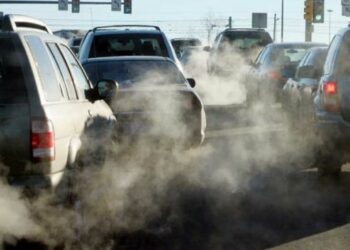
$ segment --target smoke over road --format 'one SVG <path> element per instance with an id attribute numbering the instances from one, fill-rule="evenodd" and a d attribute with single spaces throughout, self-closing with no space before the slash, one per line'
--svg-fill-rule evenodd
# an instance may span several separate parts
<path id="1" fill-rule="evenodd" d="M 102 168 L 94 166 L 75 170 L 78 174 L 74 181 L 75 197 L 71 206 L 58 205 L 53 194 L 43 192 L 38 198 L 30 200 L 21 197 L 20 192 L 5 184 L 1 184 L 0 199 L 1 208 L 0 217 L 0 233 L 3 239 L 7 234 L 19 238 L 26 237 L 43 242 L 50 247 L 65 245 L 66 249 L 230 249 L 239 244 L 239 249 L 258 249 L 286 239 L 275 229 L 281 226 L 277 220 L 285 221 L 289 227 L 295 226 L 290 219 L 280 219 L 288 215 L 295 207 L 305 211 L 318 205 L 311 200 L 299 207 L 300 198 L 295 195 L 296 190 L 292 190 L 294 200 L 288 200 L 289 186 L 286 182 L 286 175 L 293 173 L 297 165 L 307 165 L 308 158 L 300 157 L 313 151 L 308 141 L 297 141 L 293 134 L 287 131 L 264 134 L 257 133 L 246 136 L 237 135 L 231 138 L 227 136 L 208 141 L 200 147 L 187 150 L 141 139 L 135 143 L 116 144 L 111 149 L 111 154 Z M 242 80 L 247 69 L 243 59 L 236 55 L 229 59 L 236 63 L 230 67 L 230 75 L 225 77 L 209 76 L 202 72 L 196 72 L 199 77 L 196 89 L 207 104 L 223 104 L 242 103 L 245 99 L 245 91 Z M 283 117 L 283 111 L 259 106 L 246 111 L 242 117 L 259 125 L 268 124 L 267 113 L 273 113 L 275 117 Z M 173 120 L 164 119 L 164 110 L 152 119 L 161 124 L 160 128 L 163 132 L 182 133 L 174 124 Z M 156 98 L 156 106 L 174 110 L 173 114 L 177 114 L 176 107 L 171 99 L 164 100 Z M 206 64 L 205 56 L 196 55 L 195 60 L 202 64 Z M 313 189 L 306 194 L 312 199 L 317 195 L 318 189 Z M 297 190 L 304 191 L 308 184 L 302 183 Z M 290 216 L 293 220 L 300 217 Z M 326 228 L 321 226 L 314 230 Z"/>

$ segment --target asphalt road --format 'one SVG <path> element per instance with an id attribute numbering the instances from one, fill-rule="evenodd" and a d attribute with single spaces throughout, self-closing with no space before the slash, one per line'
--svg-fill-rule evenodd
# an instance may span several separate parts
<path id="1" fill-rule="evenodd" d="M 190 169 L 172 175 L 162 187 L 160 197 L 156 198 L 159 203 L 159 212 L 148 217 L 143 227 L 136 230 L 121 230 L 104 235 L 104 241 L 109 244 L 95 245 L 91 249 L 137 249 L 168 250 L 187 249 L 196 250 L 245 249 L 250 250 L 271 248 L 282 249 L 347 249 L 350 218 L 350 201 L 349 197 L 350 181 L 350 168 L 345 166 L 340 176 L 336 178 L 320 177 L 315 169 L 309 169 L 312 158 L 309 144 L 304 139 L 296 141 L 283 124 L 273 119 L 267 119 L 258 124 L 251 124 L 252 118 L 241 116 L 238 123 L 221 122 L 226 125 L 220 129 L 218 121 L 208 132 L 208 140 L 202 148 L 197 149 L 190 161 L 174 159 L 172 155 L 151 155 L 151 159 L 161 159 L 182 169 Z M 16 246 L 10 245 L 6 249 L 47 249 L 45 245 L 38 242 L 19 241 Z M 88 241 L 96 236 L 90 232 Z M 138 215 L 144 211 L 137 211 L 135 215 Z M 153 160 L 144 163 L 154 164 Z"/>

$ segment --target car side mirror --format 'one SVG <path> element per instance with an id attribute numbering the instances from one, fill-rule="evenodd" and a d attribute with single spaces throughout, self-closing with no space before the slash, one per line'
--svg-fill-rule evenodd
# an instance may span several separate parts
<path id="1" fill-rule="evenodd" d="M 205 46 L 203 49 L 204 51 L 209 52 L 211 51 L 211 47 L 209 46 Z"/>
<path id="2" fill-rule="evenodd" d="M 119 88 L 119 84 L 114 80 L 104 79 L 98 81 L 95 88 L 96 88 L 97 92 L 101 99 L 103 99 L 108 103 L 110 103 L 117 92 Z"/>
<path id="3" fill-rule="evenodd" d="M 191 78 L 188 78 L 187 80 L 190 86 L 193 88 L 196 86 L 196 82 L 195 79 Z"/>
<path id="4" fill-rule="evenodd" d="M 301 66 L 298 70 L 298 78 L 315 78 L 316 72 L 315 68 L 313 67 L 315 66 L 309 65 L 303 65 L 305 66 Z"/>

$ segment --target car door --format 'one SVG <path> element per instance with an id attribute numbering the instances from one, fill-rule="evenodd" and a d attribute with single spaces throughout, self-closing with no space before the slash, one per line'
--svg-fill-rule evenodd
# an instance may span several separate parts
<path id="1" fill-rule="evenodd" d="M 75 88 L 77 91 L 78 97 L 77 106 L 80 111 L 80 113 L 76 115 L 75 124 L 77 132 L 82 136 L 83 147 L 81 152 L 84 154 L 84 163 L 100 162 L 100 158 L 105 152 L 104 148 L 110 144 L 115 123 L 115 118 L 111 110 L 103 100 L 90 101 L 86 96 L 86 91 L 92 88 L 89 80 L 78 60 L 66 45 L 60 44 L 59 48 L 67 64 L 73 80 Z"/>

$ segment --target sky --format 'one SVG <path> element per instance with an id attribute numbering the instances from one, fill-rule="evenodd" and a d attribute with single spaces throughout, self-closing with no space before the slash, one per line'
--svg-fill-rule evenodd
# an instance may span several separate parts
<path id="1" fill-rule="evenodd" d="M 169 38 L 182 37 L 198 37 L 206 44 L 211 43 L 217 33 L 225 29 L 225 25 L 227 25 L 229 16 L 233 18 L 233 27 L 242 27 L 247 28 L 251 27 L 251 16 L 253 12 L 260 12 L 268 14 L 268 25 L 267 29 L 273 37 L 273 20 L 274 14 L 277 14 L 277 18 L 281 18 L 281 0 L 175 0 L 133 0 L 133 11 L 131 15 L 120 12 L 111 11 L 111 5 L 81 5 L 80 9 L 80 13 L 71 13 L 70 8 L 69 11 L 58 11 L 58 4 L 39 5 L 19 4 L 0 4 L 0 11 L 5 13 L 30 15 L 38 18 L 47 23 L 52 30 L 67 29 L 88 29 L 97 26 L 116 24 L 146 24 L 157 25 L 162 28 Z M 284 0 L 285 4 L 284 41 L 304 41 L 304 36 L 305 24 L 303 19 L 304 5 L 304 0 Z M 328 9 L 334 10 L 331 14 L 331 36 L 333 36 L 339 29 L 348 25 L 350 18 L 341 16 L 341 0 L 325 0 L 325 24 L 314 24 L 313 41 L 329 43 L 329 14 Z M 280 42 L 281 32 L 281 22 L 277 20 L 276 40 Z M 109 0 L 102 0 L 108 3 Z M 80 0 L 86 2 L 90 0 Z M 212 24 L 213 28 L 209 31 Z"/>

